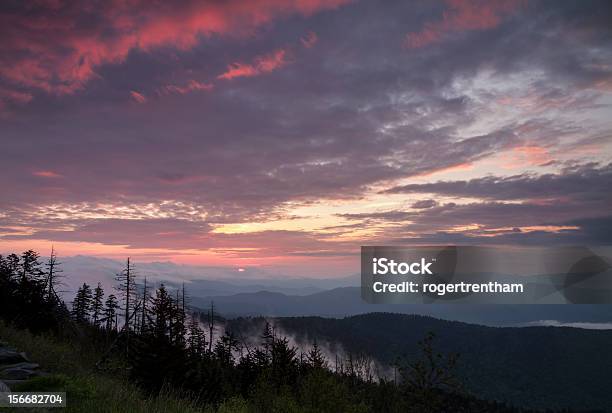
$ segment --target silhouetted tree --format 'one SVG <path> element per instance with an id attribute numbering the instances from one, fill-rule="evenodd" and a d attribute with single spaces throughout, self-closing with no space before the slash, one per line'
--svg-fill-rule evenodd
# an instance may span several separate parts
<path id="1" fill-rule="evenodd" d="M 444 410 L 443 406 L 447 399 L 446 394 L 457 392 L 462 387 L 454 374 L 454 370 L 458 359 L 458 354 L 451 354 L 447 356 L 434 351 L 433 346 L 435 334 L 430 332 L 419 343 L 423 355 L 415 361 L 407 361 L 400 364 L 399 369 L 402 380 L 402 388 L 405 394 L 410 395 L 414 405 L 422 412 L 435 412 Z"/>
<path id="2" fill-rule="evenodd" d="M 310 367 L 316 369 L 320 369 L 327 368 L 327 361 L 325 357 L 321 351 L 315 338 L 313 346 L 307 354 L 306 359 L 307 362 Z"/>
<path id="3" fill-rule="evenodd" d="M 208 353 L 212 353 L 212 345 L 214 337 L 215 315 L 214 301 L 213 303 L 211 300 L 211 305 L 210 309 L 208 313 L 208 325 L 209 331 L 208 346 Z"/>
<path id="4" fill-rule="evenodd" d="M 125 347 L 126 357 L 129 357 L 130 335 L 133 306 L 135 305 L 134 296 L 136 292 L 135 273 L 129 257 L 128 256 L 125 268 L 120 273 L 116 275 L 116 279 L 119 283 L 117 289 L 123 294 L 124 326 L 123 328 L 125 332 Z"/>
<path id="5" fill-rule="evenodd" d="M 228 367 L 233 366 L 234 362 L 234 357 L 233 353 L 238 350 L 238 342 L 235 337 L 230 331 L 226 331 L 223 336 L 221 336 L 215 345 L 214 353 L 217 359 L 221 362 L 223 366 Z"/>
<path id="6" fill-rule="evenodd" d="M 57 256 L 53 247 L 52 247 L 50 256 L 46 264 L 46 278 L 45 282 L 46 292 L 46 299 L 49 301 L 54 301 L 59 304 L 62 301 L 58 295 L 56 290 L 56 286 L 60 284 L 61 274 L 63 272 L 60 267 L 59 267 L 61 263 L 57 261 Z"/>
<path id="7" fill-rule="evenodd" d="M 101 321 L 103 309 L 103 305 L 104 291 L 100 283 L 99 282 L 94 291 L 92 303 L 91 307 L 92 313 L 92 321 L 95 327 L 99 327 Z"/>
<path id="8" fill-rule="evenodd" d="M 200 357 L 204 355 L 206 351 L 206 340 L 205 335 L 199 325 L 199 322 L 197 318 L 195 313 L 192 313 L 188 327 L 188 333 L 187 348 L 189 352 L 192 357 Z"/>
<path id="9" fill-rule="evenodd" d="M 147 331 L 147 322 L 148 302 L 150 298 L 149 295 L 147 283 L 147 279 L 148 278 L 144 277 L 144 282 L 142 298 L 142 305 L 140 321 L 140 333 L 143 334 Z"/>
<path id="10" fill-rule="evenodd" d="M 31 281 L 42 282 L 41 278 L 44 274 L 40 267 L 41 267 L 40 258 L 39 254 L 32 250 L 28 250 L 23 253 L 21 257 L 20 266 L 20 274 L 22 278 L 22 281 L 26 280 Z"/>
<path id="11" fill-rule="evenodd" d="M 267 358 L 271 359 L 272 352 L 272 348 L 275 340 L 274 331 L 272 326 L 267 320 L 265 323 L 264 330 L 261 337 L 264 352 Z"/>
<path id="12" fill-rule="evenodd" d="M 12 276 L 16 276 L 18 272 L 20 259 L 18 255 L 17 255 L 13 253 L 7 256 L 4 260 L 4 262 L 3 266 L 7 272 L 12 278 Z"/>
<path id="13" fill-rule="evenodd" d="M 118 301 L 115 295 L 111 294 L 107 297 L 105 302 L 104 315 L 103 321 L 105 322 L 105 326 L 107 331 L 116 330 L 117 328 L 117 323 L 116 318 L 119 307 Z"/>
<path id="14" fill-rule="evenodd" d="M 176 295 L 176 300 L 173 302 L 170 320 L 170 341 L 178 346 L 185 346 L 185 338 L 186 330 L 185 323 L 186 315 L 184 311 L 184 306 L 183 306 L 181 297 L 179 295 L 179 291 L 177 288 Z"/>
<path id="15" fill-rule="evenodd" d="M 161 286 L 156 291 L 154 296 L 151 301 L 151 313 L 153 317 L 153 334 L 159 339 L 165 339 L 170 341 L 171 337 L 171 328 L 172 318 L 174 311 L 174 304 L 163 283 Z"/>
<path id="16" fill-rule="evenodd" d="M 90 287 L 88 284 L 84 283 L 78 290 L 74 300 L 73 305 L 72 314 L 76 322 L 81 323 L 86 323 L 88 320 L 91 312 L 92 304 L 92 292 Z"/>

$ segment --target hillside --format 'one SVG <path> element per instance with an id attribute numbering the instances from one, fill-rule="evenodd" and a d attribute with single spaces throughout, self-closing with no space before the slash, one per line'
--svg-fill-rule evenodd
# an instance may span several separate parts
<path id="1" fill-rule="evenodd" d="M 486 398 L 533 408 L 557 408 L 592 409 L 612 411 L 612 395 L 609 390 L 612 386 L 609 370 L 612 365 L 612 352 L 601 350 L 612 348 L 612 331 L 549 327 L 495 328 L 441 320 L 423 316 L 380 313 L 372 313 L 340 319 L 312 317 L 275 318 L 275 324 L 283 333 L 292 335 L 297 342 L 311 342 L 315 337 L 319 342 L 336 343 L 348 353 L 365 353 L 373 356 L 385 365 L 391 365 L 399 354 L 412 358 L 418 353 L 418 342 L 430 331 L 436 333 L 436 345 L 442 353 L 460 353 L 458 371 L 467 389 Z M 245 332 L 264 322 L 262 318 L 249 319 L 241 318 L 230 321 L 229 328 Z"/>
<path id="2" fill-rule="evenodd" d="M 35 377 L 17 385 L 12 385 L 12 391 L 23 392 L 38 392 L 55 391 L 67 393 L 65 409 L 58 409 L 70 413 L 213 413 L 213 409 L 197 406 L 192 399 L 180 397 L 169 392 L 161 392 L 155 395 L 147 394 L 131 382 L 123 375 L 118 374 L 114 375 L 105 374 L 95 368 L 95 363 L 100 354 L 91 344 L 77 341 L 66 341 L 47 335 L 34 335 L 27 331 L 14 328 L 0 319 L 0 342 L 5 345 L 9 345 L 27 353 L 29 359 L 45 370 L 45 376 Z M 34 409 L 20 408 L 16 411 L 53 411 L 57 409 Z M 0 412 L 15 410 L 1 408 Z"/>

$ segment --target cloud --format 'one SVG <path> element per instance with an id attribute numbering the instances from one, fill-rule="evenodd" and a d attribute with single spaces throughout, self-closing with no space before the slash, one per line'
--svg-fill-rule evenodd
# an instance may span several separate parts
<path id="1" fill-rule="evenodd" d="M 609 208 L 612 199 L 607 189 L 612 181 L 612 165 L 587 164 L 567 167 L 556 174 L 533 175 L 529 174 L 506 177 L 487 177 L 464 181 L 442 181 L 426 184 L 414 184 L 389 189 L 393 193 L 418 193 L 435 194 L 442 197 L 475 198 L 482 200 L 462 203 L 425 200 L 414 203 L 411 210 L 394 210 L 345 214 L 337 214 L 342 218 L 369 226 L 393 223 L 386 231 L 387 242 L 456 243 L 527 243 L 531 244 L 564 243 L 604 245 L 611 242 Z"/>
<path id="2" fill-rule="evenodd" d="M 168 94 L 175 93 L 183 95 L 189 93 L 196 91 L 209 91 L 213 89 L 214 85 L 210 83 L 205 83 L 197 81 L 192 79 L 186 84 L 182 86 L 174 85 L 167 85 L 161 88 L 160 91 L 161 94 Z"/>
<path id="3" fill-rule="evenodd" d="M 110 245 L 126 245 L 132 247 L 163 248 L 174 249 L 204 249 L 209 245 L 208 234 L 211 228 L 205 222 L 197 222 L 180 219 L 123 219 L 107 218 L 101 219 L 64 221 L 62 226 L 66 229 L 42 229 L 30 235 L 10 235 L 2 238 L 7 239 L 42 239 L 60 242 L 89 242 Z"/>
<path id="4" fill-rule="evenodd" d="M 426 23 L 421 31 L 407 34 L 406 39 L 407 46 L 411 48 L 420 48 L 441 41 L 447 34 L 460 31 L 481 30 L 491 29 L 497 27 L 501 22 L 504 16 L 509 14 L 519 8 L 523 1 L 519 0 L 495 0 L 491 1 L 483 0 L 446 0 L 447 9 L 443 11 L 441 20 Z"/>
<path id="5" fill-rule="evenodd" d="M 80 242 L 119 246 L 124 246 L 130 249 L 158 249 L 178 251 L 216 251 L 221 255 L 242 257 L 313 256 L 332 256 L 349 254 L 346 243 L 329 240 L 330 236 L 303 231 L 274 230 L 232 234 L 214 233 L 212 225 L 202 220 L 167 218 L 142 218 L 136 219 L 104 218 L 102 219 L 83 219 L 61 220 L 61 229 L 55 227 L 59 222 L 49 222 L 50 228 L 37 230 L 29 234 L 10 233 L 0 236 L 0 241 L 45 240 L 52 242 Z M 355 254 L 353 246 L 350 253 Z"/>
<path id="6" fill-rule="evenodd" d="M 307 35 L 303 36 L 300 40 L 302 44 L 305 48 L 309 49 L 315 46 L 318 41 L 318 37 L 316 33 L 312 31 L 309 31 Z"/>
<path id="7" fill-rule="evenodd" d="M 89 2 L 62 2 L 55 4 L 44 2 L 24 4 L 19 7 L 5 8 L 0 15 L 1 36 L 3 40 L 0 46 L 0 77 L 9 83 L 56 94 L 68 94 L 80 89 L 93 78 L 97 76 L 96 71 L 101 65 L 123 63 L 131 51 L 138 50 L 147 52 L 164 47 L 172 47 L 181 50 L 187 50 L 196 46 L 202 38 L 215 35 L 226 36 L 243 36 L 275 20 L 295 15 L 310 16 L 322 10 L 336 9 L 348 0 L 323 1 L 319 0 L 256 0 L 247 2 L 232 0 L 223 2 L 203 2 L 190 1 L 174 4 L 161 3 L 154 5 L 140 1 L 124 3 L 110 2 L 102 5 Z"/>
<path id="8" fill-rule="evenodd" d="M 608 203 L 589 204 L 571 203 L 544 205 L 526 203 L 522 204 L 494 202 L 474 202 L 466 204 L 445 203 L 439 206 L 419 211 L 390 211 L 374 213 L 341 214 L 340 217 L 372 226 L 379 222 L 394 223 L 394 226 L 387 229 L 379 243 L 384 244 L 420 243 L 495 244 L 526 244 L 537 245 L 560 244 L 593 245 L 606 245 L 611 242 L 610 231 L 612 220 L 609 216 Z M 585 218 L 575 218 L 578 214 Z"/>
<path id="9" fill-rule="evenodd" d="M 42 170 L 40 171 L 36 171 L 32 173 L 34 176 L 46 178 L 59 178 L 63 176 L 55 172 L 46 170 Z"/>
<path id="10" fill-rule="evenodd" d="M 147 99 L 144 95 L 136 91 L 130 91 L 130 95 L 132 99 L 138 103 L 143 104 L 141 103 L 146 103 Z"/>
<path id="11" fill-rule="evenodd" d="M 283 49 L 279 49 L 266 55 L 256 57 L 253 64 L 234 63 L 228 66 L 227 71 L 217 76 L 218 79 L 232 80 L 232 79 L 240 77 L 252 77 L 269 73 L 285 66 L 288 62 L 286 59 L 287 55 L 287 51 Z"/>
<path id="12" fill-rule="evenodd" d="M 612 78 L 610 3 L 532 3 L 528 12 L 494 13 L 500 20 L 494 30 L 468 29 L 475 26 L 444 23 L 437 46 L 413 53 L 401 53 L 408 26 L 416 31 L 442 19 L 438 2 L 358 2 L 339 8 L 338 3 L 264 0 L 173 4 L 107 3 L 88 9 L 81 3 L 60 3 L 59 9 L 41 9 L 25 4 L 0 10 L 0 72 L 17 68 L 12 75 L 27 74 L 23 83 L 0 73 L 0 87 L 34 96 L 28 104 L 6 103 L 11 115 L 2 121 L 1 182 L 6 196 L 0 197 L 0 225 L 34 243 L 33 236 L 118 245 L 211 248 L 258 248 L 244 254 L 283 257 L 347 254 L 361 242 L 401 241 L 544 242 L 597 235 L 584 219 L 599 219 L 609 212 L 610 152 L 607 80 Z M 281 233 L 219 234 L 212 229 L 222 224 L 270 223 L 306 208 L 318 211 L 299 221 L 309 230 Z M 277 70 L 278 76 L 259 76 L 255 82 L 216 80 L 234 58 L 253 71 Z M 291 53 L 264 66 L 262 59 L 281 49 Z M 310 31 L 322 40 L 309 50 L 302 42 Z M 62 179 L 45 179 L 32 173 L 38 169 L 62 174 Z M 130 104 L 132 90 L 148 99 L 146 106 Z M 513 171 L 506 171 L 503 155 L 510 155 Z M 145 233 L 166 233 L 157 242 Z M 384 196 L 385 209 L 371 212 Z M 449 22 L 462 12 L 447 11 Z M 109 228 L 129 229 L 125 236 Z M 175 223 L 179 233 L 169 236 Z M 95 225 L 108 223 L 109 231 Z M 154 98 L 174 94 L 175 98 Z"/>
<path id="13" fill-rule="evenodd" d="M 21 105 L 25 104 L 31 101 L 33 97 L 31 93 L 23 92 L 15 90 L 8 89 L 0 87 L 0 105 L 10 103 Z"/>
<path id="14" fill-rule="evenodd" d="M 438 205 L 438 202 L 432 199 L 426 199 L 428 200 L 423 200 L 417 201 L 411 205 L 412 208 L 419 209 L 425 209 L 434 207 Z"/>
<path id="15" fill-rule="evenodd" d="M 609 190 L 607 189 L 612 181 L 612 164 L 605 165 L 584 165 L 566 169 L 557 174 L 544 174 L 540 175 L 524 174 L 502 177 L 489 176 L 465 181 L 442 181 L 424 184 L 412 184 L 393 187 L 383 192 L 388 194 L 409 193 L 432 193 L 445 196 L 470 197 L 499 200 L 522 200 L 547 199 L 587 201 L 595 200 L 610 199 Z"/>

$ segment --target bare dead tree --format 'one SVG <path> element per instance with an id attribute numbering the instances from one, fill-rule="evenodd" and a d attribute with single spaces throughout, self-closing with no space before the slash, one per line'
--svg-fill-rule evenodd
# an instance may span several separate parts
<path id="1" fill-rule="evenodd" d="M 211 301 L 211 307 L 209 311 L 208 328 L 209 326 L 209 343 L 208 341 L 209 346 L 208 350 L 209 354 L 212 353 L 212 346 L 214 331 L 214 302 Z"/>
<path id="2" fill-rule="evenodd" d="M 142 307 L 140 325 L 140 330 L 141 334 L 145 332 L 146 326 L 147 301 L 148 299 L 147 279 L 145 276 L 144 279 L 143 293 L 142 302 Z"/>
<path id="3" fill-rule="evenodd" d="M 126 357 L 130 356 L 129 355 L 130 327 L 130 323 L 132 319 L 132 311 L 133 302 L 132 298 L 135 293 L 135 273 L 129 257 L 127 259 L 126 266 L 123 271 L 116 275 L 116 279 L 119 283 L 118 290 L 124 294 L 124 317 L 125 323 L 124 327 L 126 339 Z"/>
<path id="4" fill-rule="evenodd" d="M 57 261 L 57 256 L 55 252 L 54 247 L 52 245 L 51 253 L 49 258 L 46 264 L 47 272 L 45 282 L 45 287 L 47 298 L 47 300 L 52 301 L 61 302 L 61 300 L 56 292 L 55 287 L 60 284 L 61 274 L 63 272 L 60 267 L 61 263 Z"/>

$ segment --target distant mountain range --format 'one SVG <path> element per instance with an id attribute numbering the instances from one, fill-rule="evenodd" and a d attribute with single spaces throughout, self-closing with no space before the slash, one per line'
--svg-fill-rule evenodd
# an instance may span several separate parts
<path id="1" fill-rule="evenodd" d="M 315 315 L 329 317 L 341 317 L 372 312 L 387 312 L 426 315 L 438 318 L 486 325 L 499 326 L 522 325 L 531 323 L 556 325 L 573 322 L 575 326 L 591 328 L 603 327 L 612 328 L 612 305 L 505 305 L 427 304 L 410 305 L 392 304 L 368 304 L 361 299 L 360 287 L 343 287 L 303 296 L 287 295 L 281 293 L 265 291 L 222 296 L 192 297 L 191 301 L 193 306 L 204 309 L 209 307 L 212 300 L 219 312 L 229 317 L 244 316 L 275 316 L 279 317 Z"/>
<path id="2" fill-rule="evenodd" d="M 279 334 L 289 335 L 296 344 L 312 344 L 313 340 L 341 350 L 341 354 L 368 354 L 385 366 L 390 366 L 399 356 L 413 359 L 421 354 L 418 342 L 429 332 L 435 333 L 434 349 L 444 354 L 460 353 L 457 372 L 467 391 L 488 399 L 508 402 L 516 406 L 535 408 L 574 409 L 582 411 L 612 411 L 612 377 L 609 372 L 612 365 L 612 330 L 599 331 L 570 328 L 537 327 L 521 328 L 494 328 L 413 315 L 372 313 L 340 319 L 313 317 L 280 318 L 271 320 Z M 233 331 L 242 332 L 262 331 L 265 318 L 240 318 L 228 321 L 227 327 Z"/>
<path id="3" fill-rule="evenodd" d="M 297 278 L 282 274 L 272 273 L 260 268 L 247 268 L 239 272 L 237 268 L 214 266 L 201 266 L 181 265 L 170 262 L 134 262 L 134 269 L 141 284 L 146 276 L 148 284 L 157 286 L 162 283 L 175 288 L 184 283 L 187 291 L 193 296 L 221 296 L 242 293 L 251 293 L 264 290 L 292 295 L 306 295 L 334 288 L 359 285 L 360 279 L 358 275 L 336 278 Z M 111 290 L 116 285 L 115 276 L 125 268 L 125 262 L 111 259 L 79 255 L 61 258 L 63 273 L 63 289 L 67 298 L 72 298 L 73 294 L 84 281 L 93 286 L 100 282 L 105 289 Z"/>
<path id="4" fill-rule="evenodd" d="M 568 325 L 595 328 L 612 328 L 612 305 L 459 305 L 447 304 L 407 305 L 375 305 L 366 303 L 361 300 L 358 275 L 339 278 L 296 278 L 270 273 L 258 268 L 248 268 L 243 273 L 234 268 L 222 267 L 179 265 L 171 262 L 135 263 L 135 268 L 140 283 L 147 277 L 149 285 L 159 286 L 162 282 L 171 288 L 178 288 L 184 283 L 192 306 L 202 309 L 208 308 L 213 300 L 220 312 L 227 316 L 259 315 L 270 316 L 307 316 L 312 315 L 336 317 L 382 311 L 399 313 L 428 315 L 443 319 L 498 326 L 505 325 Z M 123 269 L 125 263 L 116 260 L 86 256 L 62 257 L 64 298 L 71 301 L 78 286 L 85 282 L 95 286 L 100 281 L 107 292 L 114 291 L 115 275 Z"/>

